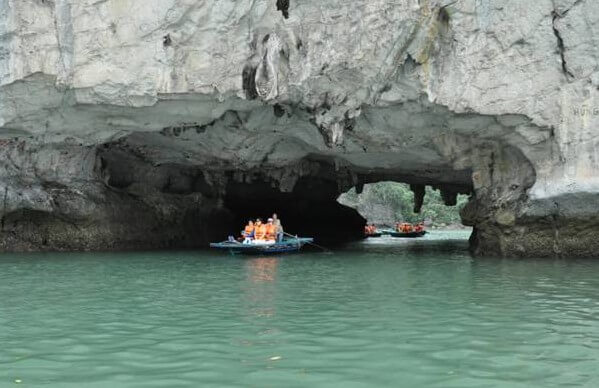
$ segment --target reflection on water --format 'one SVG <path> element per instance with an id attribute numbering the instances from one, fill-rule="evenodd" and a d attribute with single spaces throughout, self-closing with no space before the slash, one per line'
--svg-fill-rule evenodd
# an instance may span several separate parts
<path id="1" fill-rule="evenodd" d="M 252 315 L 259 317 L 273 317 L 275 314 L 275 307 L 274 303 L 276 295 L 276 286 L 274 283 L 276 279 L 277 267 L 279 259 L 274 257 L 245 258 L 245 264 L 248 282 L 249 284 L 244 288 L 248 309 Z"/>
<path id="2" fill-rule="evenodd" d="M 242 258 L 208 252 L 160 253 L 3 255 L 0 262 L 0 387 L 24 386 L 65 388 L 224 387 L 599 387 L 597 364 L 599 357 L 599 261 L 517 260 L 469 257 L 464 235 L 437 234 L 417 241 L 388 240 L 366 241 L 328 254 L 312 253 L 274 257 Z"/>
<path id="3" fill-rule="evenodd" d="M 279 259 L 274 257 L 262 257 L 250 259 L 246 261 L 247 265 L 246 266 L 249 280 L 253 283 L 273 282 L 275 280 L 277 265 Z"/>

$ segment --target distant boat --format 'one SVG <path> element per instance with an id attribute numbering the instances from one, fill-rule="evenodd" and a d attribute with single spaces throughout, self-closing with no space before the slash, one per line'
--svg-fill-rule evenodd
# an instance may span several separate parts
<path id="1" fill-rule="evenodd" d="M 260 245 L 256 244 L 246 244 L 236 241 L 225 241 L 217 243 L 211 243 L 209 247 L 216 249 L 225 250 L 232 254 L 246 254 L 250 255 L 254 254 L 259 255 L 276 254 L 296 252 L 300 251 L 304 245 L 312 243 L 315 239 L 302 237 L 292 238 L 287 237 L 281 241 L 271 244 Z"/>
<path id="2" fill-rule="evenodd" d="M 377 232 L 373 233 L 366 233 L 365 236 L 367 238 L 373 238 L 380 237 L 384 234 L 381 232 Z"/>
<path id="3" fill-rule="evenodd" d="M 428 232 L 424 231 L 403 232 L 389 231 L 386 234 L 390 235 L 391 237 L 406 238 L 415 238 L 422 237 Z"/>

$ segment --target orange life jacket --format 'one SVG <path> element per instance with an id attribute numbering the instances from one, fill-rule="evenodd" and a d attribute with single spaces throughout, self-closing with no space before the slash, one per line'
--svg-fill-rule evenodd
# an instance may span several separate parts
<path id="1" fill-rule="evenodd" d="M 273 224 L 266 224 L 265 227 L 265 231 L 266 239 L 268 240 L 272 240 L 276 239 L 276 226 Z"/>
<path id="2" fill-rule="evenodd" d="M 403 223 L 399 225 L 400 231 L 400 232 L 405 233 L 409 233 L 413 231 L 413 228 L 411 224 L 407 223 Z"/>
<path id="3" fill-rule="evenodd" d="M 253 237 L 257 240 L 263 240 L 265 239 L 266 231 L 266 225 L 262 224 L 260 225 L 255 227 L 255 237 Z"/>
<path id="4" fill-rule="evenodd" d="M 254 231 L 254 226 L 246 225 L 245 229 L 244 230 L 244 235 L 247 237 L 251 236 Z"/>

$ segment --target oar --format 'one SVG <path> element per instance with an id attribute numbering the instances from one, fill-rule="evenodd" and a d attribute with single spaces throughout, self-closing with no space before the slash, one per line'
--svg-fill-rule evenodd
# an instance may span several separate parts
<path id="1" fill-rule="evenodd" d="M 333 252 L 329 249 L 321 246 L 312 242 L 306 242 L 306 243 L 314 246 L 326 252 L 332 253 Z M 294 235 L 288 234 L 290 233 L 283 232 L 284 235 L 297 239 L 298 239 L 298 237 Z"/>

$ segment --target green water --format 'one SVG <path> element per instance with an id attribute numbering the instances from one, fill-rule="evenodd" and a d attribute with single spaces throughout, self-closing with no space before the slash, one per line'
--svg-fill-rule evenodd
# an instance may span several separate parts
<path id="1" fill-rule="evenodd" d="M 466 254 L 466 241 L 450 239 L 467 237 L 464 232 L 437 233 L 426 239 L 410 241 L 381 239 L 348 246 L 333 254 L 314 253 L 280 257 L 244 259 L 206 252 L 185 252 L 0 255 L 0 387 L 479 387 L 599 387 L 599 261 L 472 259 Z"/>

